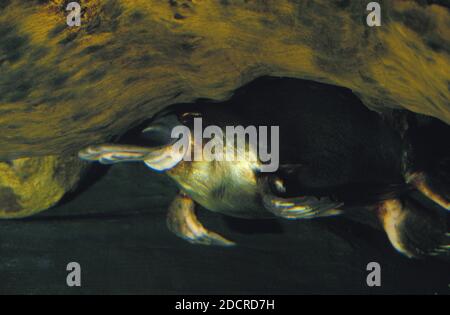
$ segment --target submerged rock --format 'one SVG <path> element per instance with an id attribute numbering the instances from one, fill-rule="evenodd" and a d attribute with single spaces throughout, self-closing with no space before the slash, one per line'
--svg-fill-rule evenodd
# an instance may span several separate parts
<path id="1" fill-rule="evenodd" d="M 23 158 L 7 162 L 0 162 L 0 218 L 18 218 L 28 216 L 49 208 L 59 202 L 66 192 L 70 191 L 78 181 L 82 170 L 86 164 L 80 161 L 74 156 L 65 156 L 61 157 L 55 156 L 48 156 L 46 157 Z"/>
<path id="2" fill-rule="evenodd" d="M 366 24 L 367 11 L 365 1 L 298 1 L 286 0 L 272 1 L 170 1 L 80 0 L 83 11 L 80 27 L 68 27 L 66 23 L 67 13 L 64 0 L 32 1 L 2 1 L 0 8 L 0 161 L 16 161 L 2 164 L 0 199 L 0 211 L 7 217 L 23 216 L 55 203 L 79 176 L 79 166 L 65 167 L 71 181 L 61 184 L 52 178 L 63 159 L 62 154 L 71 154 L 92 143 L 104 142 L 138 124 L 165 106 L 176 103 L 191 102 L 199 98 L 225 100 L 238 87 L 263 75 L 282 76 L 325 82 L 352 89 L 368 107 L 381 111 L 400 108 L 436 117 L 450 123 L 449 88 L 450 48 L 450 11 L 439 1 L 379 1 L 382 7 L 382 26 L 370 28 Z M 31 172 L 36 183 L 18 181 L 11 165 L 22 164 L 22 157 L 33 164 Z"/>
<path id="3" fill-rule="evenodd" d="M 135 1 L 113 0 L 79 1 L 83 9 L 81 27 L 67 27 L 65 1 L 16 1 L 0 5 L 0 160 L 75 151 L 94 142 L 101 142 L 130 128 L 169 104 L 193 101 L 198 98 L 225 99 L 238 87 L 263 75 L 283 76 L 313 80 L 350 88 L 371 108 L 379 110 L 402 108 L 429 115 L 450 123 L 449 88 L 450 48 L 450 11 L 442 5 L 423 5 L 424 1 L 380 1 L 382 9 L 382 26 L 372 28 L 366 25 L 367 10 L 365 1 L 221 1 Z"/>

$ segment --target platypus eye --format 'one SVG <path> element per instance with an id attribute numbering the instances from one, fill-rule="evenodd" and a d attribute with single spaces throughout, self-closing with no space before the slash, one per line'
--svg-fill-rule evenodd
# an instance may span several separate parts
<path id="1" fill-rule="evenodd" d="M 160 117 L 156 119 L 149 125 L 141 131 L 140 140 L 144 143 L 150 146 L 159 145 L 166 145 L 172 142 L 171 133 L 173 128 L 181 124 L 179 120 L 178 120 L 177 116 L 172 114 Z"/>
<path id="2" fill-rule="evenodd" d="M 184 112 L 179 115 L 179 119 L 182 124 L 189 124 L 193 123 L 194 119 L 202 116 L 200 112 Z"/>

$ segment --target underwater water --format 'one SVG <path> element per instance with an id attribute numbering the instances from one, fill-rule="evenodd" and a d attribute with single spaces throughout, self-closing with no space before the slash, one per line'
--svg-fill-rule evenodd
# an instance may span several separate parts
<path id="1" fill-rule="evenodd" d="M 145 309 L 166 306 L 169 312 L 266 309 L 288 314 L 305 310 L 300 295 L 344 295 L 450 295 L 450 0 L 247 0 L 235 1 L 165 0 L 0 0 L 0 295 L 147 295 Z M 186 140 L 189 153 L 172 151 L 181 140 Z M 229 152 L 237 153 L 238 162 L 223 161 Z M 240 161 L 243 152 L 259 160 Z M 188 133 L 171 136 L 176 126 Z M 229 129 L 233 140 L 243 145 L 229 145 Z M 211 153 L 223 159 L 210 162 Z M 322 299 L 313 308 L 326 306 Z M 335 313 L 337 303 L 328 303 Z"/>
<path id="2" fill-rule="evenodd" d="M 0 264 L 0 293 L 101 293 L 207 294 L 234 293 L 269 294 L 358 293 L 376 294 L 383 293 L 449 293 L 449 264 L 436 259 L 416 260 L 407 259 L 395 252 L 382 232 L 362 224 L 339 218 L 299 221 L 274 220 L 266 221 L 252 221 L 226 218 L 208 211 L 199 211 L 200 218 L 206 226 L 236 241 L 239 245 L 234 248 L 221 248 L 191 245 L 175 236 L 166 228 L 165 219 L 167 206 L 177 189 L 166 177 L 156 174 L 139 164 L 120 164 L 112 167 L 101 179 L 75 198 L 58 207 L 32 218 L 15 221 L 1 221 Z M 66 284 L 66 264 L 73 260 L 81 263 L 83 274 L 82 288 L 69 288 Z M 370 289 L 366 284 L 366 265 L 372 261 L 379 262 L 382 267 L 382 287 Z"/>
<path id="3" fill-rule="evenodd" d="M 236 242 L 237 247 L 225 248 L 192 245 L 172 234 L 166 227 L 167 208 L 177 192 L 175 184 L 164 175 L 155 173 L 142 164 L 133 163 L 110 166 L 94 165 L 77 190 L 52 209 L 30 218 L 0 222 L 0 275 L 0 293 L 118 294 L 122 293 L 153 294 L 280 294 L 421 294 L 450 294 L 450 263 L 439 258 L 409 259 L 396 252 L 383 231 L 360 220 L 339 217 L 294 221 L 278 219 L 268 220 L 250 220 L 231 218 L 202 209 L 198 213 L 200 221 L 209 229 L 217 232 Z M 74 260 L 82 266 L 82 288 L 71 288 L 66 285 L 66 265 Z M 368 287 L 366 280 L 368 274 L 367 265 L 371 262 L 379 262 L 382 272 L 382 287 Z M 319 103 L 341 96 L 342 90 L 334 88 L 315 101 Z M 321 85 L 309 82 L 302 89 L 320 89 Z M 266 95 L 261 101 L 277 102 Z M 268 80 L 261 83 L 266 89 Z"/>

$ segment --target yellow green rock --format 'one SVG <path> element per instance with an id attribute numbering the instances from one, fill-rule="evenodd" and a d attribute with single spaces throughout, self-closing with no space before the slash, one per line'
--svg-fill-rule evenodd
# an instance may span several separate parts
<path id="1" fill-rule="evenodd" d="M 67 27 L 65 0 L 2 0 L 0 4 L 0 161 L 15 161 L 1 164 L 0 181 L 0 212 L 3 217 L 17 217 L 32 213 L 53 205 L 73 184 L 80 174 L 76 163 L 67 168 L 69 183 L 63 183 L 55 179 L 59 165 L 66 159 L 55 157 L 67 153 L 74 154 L 86 145 L 106 141 L 143 121 L 165 106 L 175 103 L 191 102 L 198 98 L 225 99 L 238 87 L 262 75 L 284 76 L 325 82 L 352 89 L 368 107 L 380 111 L 401 108 L 432 116 L 450 124 L 450 9 L 440 4 L 426 5 L 427 1 L 409 0 L 402 1 L 380 0 L 382 8 L 382 26 L 370 28 L 366 24 L 368 1 L 356 0 L 273 0 L 80 0 L 83 11 L 80 27 Z M 28 174 L 28 180 L 24 180 L 23 174 Z"/>
<path id="2" fill-rule="evenodd" d="M 366 23 L 368 1 L 321 0 L 307 1 L 279 0 L 273 1 L 245 0 L 160 0 L 80 0 L 83 11 L 80 27 L 67 27 L 67 13 L 64 0 L 41 1 L 9 0 L 0 4 L 0 160 L 76 151 L 85 146 L 121 133 L 149 117 L 164 106 L 179 102 L 191 102 L 198 98 L 225 99 L 237 88 L 259 76 L 270 75 L 309 79 L 350 88 L 372 109 L 404 108 L 450 122 L 450 9 L 440 5 L 424 5 L 425 1 L 378 1 L 382 7 L 382 26 L 370 28 Z"/>
<path id="3" fill-rule="evenodd" d="M 47 157 L 24 158 L 19 159 L 9 162 L 0 162 L 0 218 L 19 218 L 28 216 L 49 208 L 59 202 L 66 192 L 74 188 L 79 179 L 80 174 L 85 165 L 73 156 L 45 156 Z"/>

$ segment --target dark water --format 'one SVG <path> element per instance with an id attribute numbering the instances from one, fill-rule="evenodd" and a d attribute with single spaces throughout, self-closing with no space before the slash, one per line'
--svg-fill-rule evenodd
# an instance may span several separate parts
<path id="1" fill-rule="evenodd" d="M 236 241 L 240 246 L 226 249 L 191 245 L 173 236 L 165 227 L 165 210 L 176 190 L 165 177 L 155 174 L 138 164 L 116 165 L 100 180 L 76 198 L 39 216 L 25 220 L 0 222 L 1 237 L 0 248 L 0 293 L 84 293 L 182 293 L 358 293 L 376 294 L 381 293 L 449 293 L 450 276 L 449 265 L 433 259 L 421 260 L 406 259 L 395 252 L 382 232 L 339 218 L 303 222 L 227 220 L 221 216 L 202 210 L 200 216 L 205 225 Z M 372 261 L 380 262 L 382 269 L 382 287 L 369 289 L 366 284 L 366 265 Z M 72 261 L 80 262 L 82 270 L 82 288 L 66 287 L 66 265 Z"/>
<path id="2" fill-rule="evenodd" d="M 224 293 L 285 294 L 337 293 L 388 294 L 401 293 L 450 294 L 450 263 L 435 259 L 411 260 L 396 253 L 382 231 L 342 217 L 305 221 L 270 220 L 260 221 L 232 219 L 204 210 L 199 211 L 200 220 L 209 228 L 238 243 L 235 248 L 222 248 L 195 246 L 177 238 L 168 231 L 165 224 L 166 209 L 177 190 L 167 177 L 154 173 L 141 164 L 120 164 L 110 168 L 96 166 L 90 173 L 80 191 L 64 200 L 60 205 L 35 217 L 16 221 L 0 221 L 0 293 L 56 294 L 117 294 L 121 293 L 196 294 Z M 74 261 L 80 263 L 82 271 L 82 288 L 70 288 L 66 286 L 67 264 Z M 382 287 L 370 288 L 366 283 L 368 262 L 378 262 L 381 266 Z"/>

